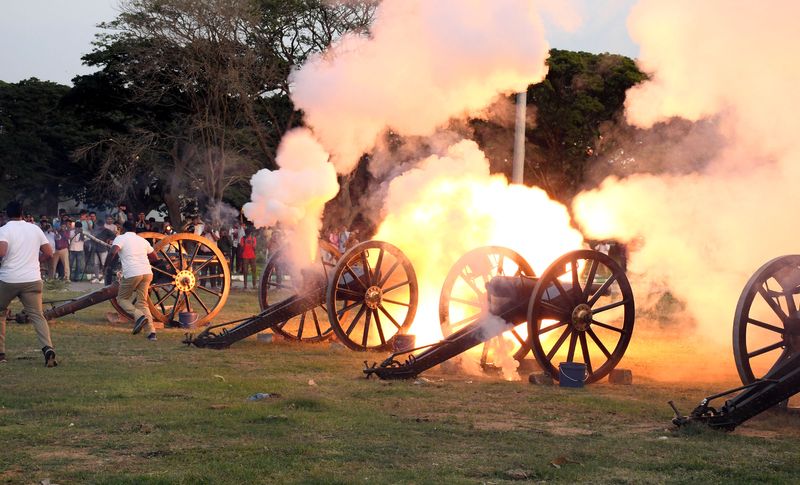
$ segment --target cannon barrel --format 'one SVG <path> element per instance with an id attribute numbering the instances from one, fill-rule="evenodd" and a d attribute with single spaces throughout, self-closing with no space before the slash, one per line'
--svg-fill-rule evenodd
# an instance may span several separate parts
<path id="1" fill-rule="evenodd" d="M 43 312 L 44 318 L 49 321 L 71 314 L 86 308 L 112 299 L 117 296 L 119 288 L 119 282 L 114 282 L 112 284 L 78 298 L 68 301 L 67 303 L 49 308 Z M 29 319 L 28 315 L 23 311 L 15 315 L 15 321 L 18 323 L 28 323 Z"/>

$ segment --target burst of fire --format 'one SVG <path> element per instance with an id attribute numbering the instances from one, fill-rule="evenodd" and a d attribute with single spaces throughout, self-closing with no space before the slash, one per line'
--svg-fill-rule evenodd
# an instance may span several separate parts
<path id="1" fill-rule="evenodd" d="M 443 282 L 454 263 L 469 250 L 490 245 L 508 247 L 523 256 L 537 274 L 545 270 L 548 265 L 565 252 L 582 247 L 582 235 L 570 225 L 570 218 L 564 206 L 552 200 L 539 188 L 510 184 L 503 175 L 490 175 L 488 160 L 473 141 L 462 141 L 450 147 L 442 156 L 433 155 L 422 161 L 418 167 L 393 180 L 390 186 L 384 209 L 386 216 L 375 237 L 398 246 L 412 261 L 419 281 L 420 299 L 416 319 L 409 333 L 415 334 L 417 346 L 437 342 L 443 337 L 439 319 L 439 300 Z M 452 314 L 448 316 L 451 322 L 462 320 L 467 314 L 455 306 Z M 511 359 L 507 344 L 494 353 L 497 359 L 504 355 Z M 526 338 L 526 329 L 518 329 L 522 338 Z M 459 290 L 454 287 L 452 294 L 457 297 Z M 506 336 L 510 341 L 517 342 L 514 336 Z M 506 267 L 507 275 L 515 269 Z"/>

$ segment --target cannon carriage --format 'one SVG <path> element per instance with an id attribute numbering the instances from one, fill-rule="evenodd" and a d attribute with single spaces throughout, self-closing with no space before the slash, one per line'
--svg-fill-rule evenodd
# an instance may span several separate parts
<path id="1" fill-rule="evenodd" d="M 669 402 L 675 412 L 674 425 L 681 426 L 695 422 L 706 424 L 712 428 L 730 431 L 747 420 L 775 406 L 788 404 L 788 399 L 800 392 L 800 275 L 800 255 L 786 255 L 774 259 L 766 263 L 753 274 L 744 287 L 737 304 L 733 325 L 733 343 L 734 359 L 742 385 L 707 397 L 687 416 L 682 416 L 673 402 Z M 733 395 L 719 407 L 712 406 L 712 401 Z"/>
<path id="2" fill-rule="evenodd" d="M 223 349 L 242 339 L 269 329 L 286 339 L 307 342 L 319 342 L 335 337 L 340 343 L 353 350 L 384 350 L 390 348 L 396 336 L 404 334 L 413 322 L 417 306 L 418 294 L 416 275 L 410 261 L 397 247 L 383 241 L 368 241 L 357 244 L 342 255 L 329 243 L 320 241 L 317 259 L 311 267 L 292 272 L 287 253 L 281 250 L 270 256 L 261 278 L 259 293 L 260 313 L 245 319 L 211 325 L 196 335 L 187 335 L 184 343 L 206 348 Z"/>
<path id="3" fill-rule="evenodd" d="M 586 383 L 596 382 L 608 374 L 621 360 L 632 336 L 635 317 L 633 293 L 624 271 L 613 259 L 598 251 L 580 250 L 565 254 L 552 263 L 540 276 L 536 276 L 530 266 L 521 255 L 507 248 L 493 246 L 476 249 L 466 254 L 455 263 L 445 280 L 440 297 L 439 310 L 444 339 L 436 343 L 394 353 L 381 363 L 365 367 L 364 372 L 368 377 L 374 374 L 381 378 L 412 378 L 426 370 L 482 344 L 481 365 L 489 365 L 487 343 L 507 332 L 517 344 L 512 356 L 521 362 L 531 351 L 540 368 L 555 379 L 560 377 L 557 367 L 559 362 L 583 362 L 586 367 Z"/>
<path id="4" fill-rule="evenodd" d="M 223 308 L 230 290 L 230 273 L 225 257 L 213 242 L 200 236 L 182 233 L 167 236 L 157 233 L 141 233 L 152 243 L 159 260 L 151 265 L 154 277 L 150 289 L 148 305 L 155 322 L 160 322 L 166 326 L 177 326 L 180 313 L 197 313 L 196 325 L 202 325 L 214 318 Z M 44 310 L 44 317 L 48 320 L 53 320 L 76 312 L 94 305 L 109 301 L 123 319 L 132 320 L 131 316 L 116 301 L 120 281 L 115 281 L 103 288 L 74 299 L 51 302 L 60 303 Z M 27 322 L 27 316 L 22 312 L 14 316 L 18 323 Z"/>

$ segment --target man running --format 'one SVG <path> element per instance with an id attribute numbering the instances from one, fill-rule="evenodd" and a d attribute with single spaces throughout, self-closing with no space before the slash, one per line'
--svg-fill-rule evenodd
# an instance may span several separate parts
<path id="1" fill-rule="evenodd" d="M 19 298 L 23 305 L 24 309 L 33 325 L 43 352 L 46 367 L 54 367 L 58 365 L 50 336 L 49 326 L 42 312 L 42 293 L 43 287 L 39 259 L 40 251 L 49 259 L 53 254 L 53 250 L 41 229 L 36 225 L 27 223 L 22 220 L 23 211 L 20 203 L 13 201 L 8 204 L 6 211 L 10 221 L 0 229 L 0 257 L 2 261 L 0 268 L 0 363 L 6 362 L 5 349 L 5 332 L 7 307 L 14 298 Z"/>
<path id="2" fill-rule="evenodd" d="M 117 301 L 124 310 L 134 316 L 133 334 L 139 334 L 145 326 L 147 339 L 151 341 L 157 340 L 151 314 L 147 303 L 149 288 L 153 278 L 150 262 L 157 260 L 157 256 L 149 242 L 135 233 L 136 227 L 134 221 L 128 220 L 123 225 L 123 233 L 115 238 L 112 243 L 111 258 L 119 254 L 122 270 L 122 278 L 118 292 Z M 132 303 L 135 298 L 136 304 Z"/>

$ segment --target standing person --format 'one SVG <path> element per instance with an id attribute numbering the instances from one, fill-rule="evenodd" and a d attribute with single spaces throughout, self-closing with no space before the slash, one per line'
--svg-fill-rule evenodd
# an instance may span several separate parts
<path id="1" fill-rule="evenodd" d="M 240 262 L 239 259 L 239 243 L 241 238 L 239 235 L 239 223 L 235 222 L 229 232 L 229 238 L 231 242 L 231 249 L 229 258 L 230 264 L 230 268 L 231 274 L 235 274 L 238 268 Z"/>
<path id="2" fill-rule="evenodd" d="M 82 224 L 79 220 L 74 223 L 74 228 L 70 231 L 69 248 L 69 252 L 71 281 L 78 282 L 82 280 L 84 271 L 85 261 L 84 244 L 85 238 L 83 234 L 83 229 Z"/>
<path id="3" fill-rule="evenodd" d="M 251 272 L 252 280 L 252 286 L 255 290 L 257 286 L 256 279 L 256 253 L 257 241 L 252 228 L 247 228 L 245 235 L 240 241 L 240 246 L 242 249 L 242 263 L 243 285 L 244 289 L 247 290 L 247 278 L 248 268 Z"/>
<path id="4" fill-rule="evenodd" d="M 135 233 L 135 222 L 129 220 L 123 226 L 123 233 L 115 238 L 112 244 L 111 257 L 119 255 L 122 266 L 122 279 L 118 290 L 117 301 L 123 309 L 134 316 L 133 335 L 138 334 L 145 328 L 148 341 L 153 341 L 157 340 L 152 318 L 147 302 L 149 291 L 149 287 L 153 277 L 150 262 L 156 260 L 157 256 L 149 242 Z M 136 299 L 135 306 L 132 300 Z"/>
<path id="5" fill-rule="evenodd" d="M 53 251 L 39 226 L 22 222 L 22 208 L 20 203 L 13 201 L 6 208 L 10 221 L 0 229 L 0 257 L 3 261 L 0 271 L 0 363 L 6 362 L 5 347 L 5 334 L 7 307 L 14 298 L 19 298 L 35 329 L 44 357 L 46 367 L 54 367 L 58 364 L 51 340 L 48 324 L 42 313 L 42 292 L 43 286 L 39 261 L 40 252 L 47 257 L 52 256 Z"/>
<path id="6" fill-rule="evenodd" d="M 70 281 L 69 254 L 69 242 L 70 234 L 69 223 L 63 219 L 60 223 L 60 228 L 54 233 L 55 245 L 55 252 L 54 257 L 51 258 L 50 270 L 51 278 L 55 279 L 57 274 L 56 272 L 59 261 L 61 262 L 63 270 L 63 277 L 64 281 Z"/>

